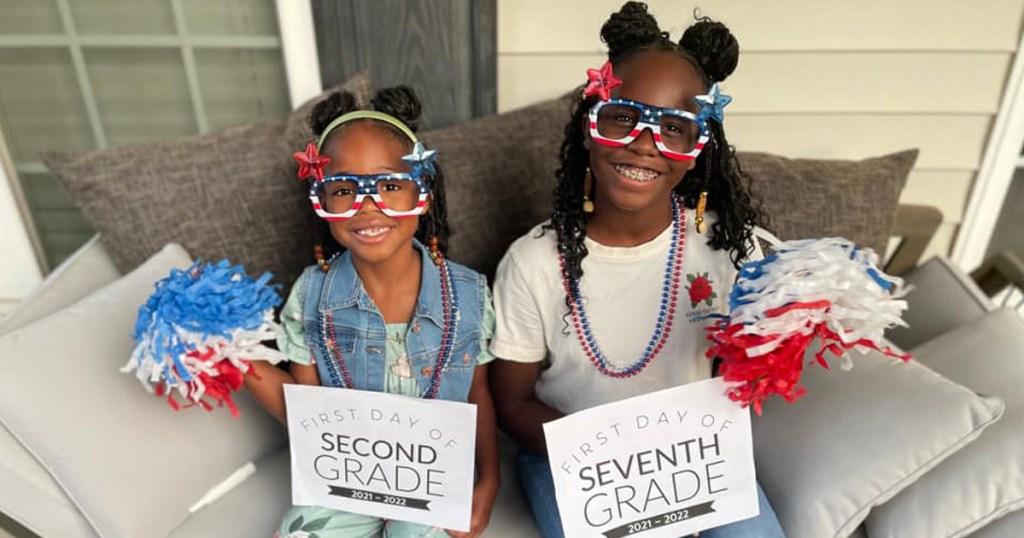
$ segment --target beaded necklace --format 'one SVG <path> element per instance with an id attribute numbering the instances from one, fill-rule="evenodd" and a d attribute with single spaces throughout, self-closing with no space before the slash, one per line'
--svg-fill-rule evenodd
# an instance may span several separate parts
<path id="1" fill-rule="evenodd" d="M 442 373 L 450 361 L 455 341 L 458 316 L 458 296 L 447 261 L 441 258 L 437 265 L 439 269 L 442 301 L 443 325 L 440 347 L 434 368 L 427 388 L 421 394 L 421 398 L 434 399 L 439 391 Z M 320 337 L 325 344 L 326 353 L 329 359 L 327 369 L 334 385 L 346 388 L 355 388 L 350 373 L 337 345 L 333 315 L 329 312 L 325 312 L 320 315 L 319 322 Z"/>
<path id="2" fill-rule="evenodd" d="M 639 374 L 655 357 L 663 348 L 672 329 L 677 300 L 685 241 L 686 219 L 685 211 L 681 211 L 677 197 L 672 195 L 673 228 L 660 304 L 660 308 L 655 330 L 641 358 L 626 367 L 617 367 L 611 364 L 598 345 L 589 323 L 584 307 L 578 280 L 569 278 L 566 268 L 564 257 L 559 251 L 559 260 L 565 293 L 570 300 L 570 311 L 574 328 L 584 352 L 588 358 L 603 374 L 617 378 L 627 378 Z"/>

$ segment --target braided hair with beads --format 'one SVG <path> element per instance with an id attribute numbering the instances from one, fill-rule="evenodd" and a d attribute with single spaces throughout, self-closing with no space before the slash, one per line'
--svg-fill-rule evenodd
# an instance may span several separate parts
<path id="1" fill-rule="evenodd" d="M 616 67 L 624 64 L 637 55 L 650 51 L 667 51 L 688 60 L 703 78 L 705 89 L 726 79 L 738 65 L 739 46 L 736 39 L 724 24 L 700 16 L 684 33 L 678 42 L 671 41 L 667 32 L 662 31 L 644 3 L 629 1 L 603 24 L 601 38 L 608 46 L 608 60 Z M 728 250 L 731 261 L 737 267 L 750 254 L 753 226 L 766 224 L 766 218 L 755 204 L 742 180 L 742 173 L 733 148 L 729 145 L 721 124 L 711 121 L 708 125 L 710 139 L 693 167 L 674 190 L 687 208 L 695 208 L 703 191 L 707 191 L 707 208 L 718 215 L 709 235 L 709 245 L 715 250 Z M 560 165 L 556 173 L 555 205 L 551 220 L 544 230 L 555 230 L 559 251 L 564 260 L 566 276 L 577 282 L 583 275 L 582 262 L 588 253 L 584 243 L 588 217 L 583 208 L 585 181 L 590 159 L 589 152 L 585 146 L 585 119 L 588 112 L 598 101 L 599 97 L 591 95 L 577 104 L 565 128 L 565 135 L 560 151 Z"/>

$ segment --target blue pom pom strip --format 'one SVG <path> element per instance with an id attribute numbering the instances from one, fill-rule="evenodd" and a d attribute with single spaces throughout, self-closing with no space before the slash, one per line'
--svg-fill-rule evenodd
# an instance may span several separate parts
<path id="1" fill-rule="evenodd" d="M 273 321 L 273 309 L 282 302 L 277 285 L 270 284 L 272 274 L 266 273 L 256 279 L 249 277 L 241 265 L 232 266 L 226 259 L 215 264 L 198 261 L 185 270 L 173 269 L 168 276 L 155 283 L 155 291 L 139 309 L 134 331 L 136 347 L 129 362 L 121 371 L 134 372 L 148 389 L 151 383 L 165 383 L 170 387 L 196 383 L 196 370 L 212 366 L 185 356 L 192 350 L 217 349 L 216 358 L 207 361 L 231 360 L 236 363 L 253 358 L 262 358 L 274 362 L 280 357 L 267 348 L 255 349 L 250 341 L 272 339 L 280 329 Z M 233 341 L 243 334 L 247 343 L 241 344 Z M 202 394 L 202 387 L 192 386 L 190 391 Z"/>

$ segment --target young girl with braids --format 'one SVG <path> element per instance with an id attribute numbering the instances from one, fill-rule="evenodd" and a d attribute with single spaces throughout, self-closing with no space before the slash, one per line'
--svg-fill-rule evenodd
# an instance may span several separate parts
<path id="1" fill-rule="evenodd" d="M 520 478 L 534 515 L 546 538 L 563 536 L 541 427 L 544 423 L 593 406 L 709 378 L 713 374 L 705 331 L 707 314 L 728 312 L 727 297 L 741 261 L 760 255 L 751 236 L 761 217 L 740 180 L 740 171 L 724 133 L 722 109 L 731 98 L 720 94 L 717 87 L 737 66 L 739 45 L 725 25 L 702 18 L 687 29 L 678 43 L 670 40 L 643 3 L 628 2 L 604 24 L 600 34 L 609 47 L 608 62 L 601 70 L 588 70 L 589 82 L 566 127 L 552 218 L 513 243 L 499 266 L 495 284 L 496 331 L 490 349 L 498 359 L 492 367 L 491 382 L 499 424 L 525 448 L 519 459 Z M 703 532 L 702 536 L 774 537 L 783 535 L 772 509 L 760 490 L 760 516 Z"/>
<path id="2" fill-rule="evenodd" d="M 486 528 L 499 484 L 494 414 L 487 383 L 488 343 L 493 330 L 494 316 L 485 277 L 445 258 L 448 234 L 442 170 L 414 133 L 420 113 L 420 101 L 408 87 L 381 90 L 373 99 L 373 110 L 357 110 L 352 94 L 334 94 L 314 108 L 309 122 L 319 139 L 297 155 L 300 179 L 309 179 L 311 204 L 319 219 L 323 244 L 317 248 L 317 264 L 307 268 L 295 284 L 280 316 L 286 333 L 277 344 L 291 358 L 290 372 L 254 363 L 255 376 L 247 376 L 246 385 L 277 419 L 286 420 L 282 384 L 295 383 L 385 392 L 409 396 L 471 402 L 477 405 L 476 481 L 470 532 L 446 531 L 428 526 L 314 507 L 295 506 L 284 516 L 278 536 L 288 538 L 291 529 L 317 520 L 315 534 L 323 538 L 394 537 L 477 537 Z"/>

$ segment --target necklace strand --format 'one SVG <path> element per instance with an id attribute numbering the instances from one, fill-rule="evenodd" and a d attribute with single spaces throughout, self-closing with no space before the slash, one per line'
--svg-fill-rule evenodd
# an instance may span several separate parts
<path id="1" fill-rule="evenodd" d="M 642 356 L 632 364 L 622 367 L 613 366 L 598 345 L 584 308 L 579 281 L 568 276 L 563 254 L 559 251 L 559 261 L 563 282 L 563 287 L 570 302 L 570 311 L 574 328 L 583 350 L 587 357 L 603 374 L 617 378 L 627 378 L 639 374 L 662 351 L 671 331 L 675 315 L 685 242 L 686 218 L 685 211 L 681 210 L 678 200 L 673 194 L 672 198 L 673 218 L 673 229 L 660 302 L 659 313 L 654 332 Z"/>

